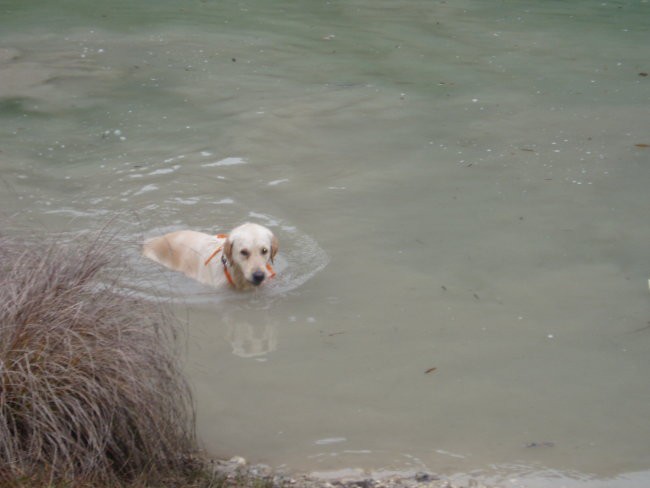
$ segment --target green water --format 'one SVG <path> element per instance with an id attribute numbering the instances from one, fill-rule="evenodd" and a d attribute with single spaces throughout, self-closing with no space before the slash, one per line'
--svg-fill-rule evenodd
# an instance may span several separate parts
<path id="1" fill-rule="evenodd" d="M 188 319 L 188 370 L 198 401 L 199 436 L 208 451 L 220 456 L 241 455 L 255 462 L 319 472 L 348 469 L 430 471 L 449 476 L 471 476 L 522 486 L 646 486 L 650 481 L 650 389 L 647 378 L 650 342 L 650 225 L 650 129 L 650 3 L 643 1 L 349 1 L 25 2 L 0 0 L 0 207 L 7 232 L 27 226 L 70 238 L 113 219 L 133 260 L 125 285 L 174 298 L 179 315 Z M 254 295 L 219 294 L 138 259 L 140 240 L 179 227 L 222 233 L 247 219 L 272 227 L 281 241 L 278 282 Z"/>

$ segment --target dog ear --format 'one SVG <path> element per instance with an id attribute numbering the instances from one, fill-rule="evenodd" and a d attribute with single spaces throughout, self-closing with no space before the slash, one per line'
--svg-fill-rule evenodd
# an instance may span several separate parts
<path id="1" fill-rule="evenodd" d="M 274 258 L 279 248 L 279 242 L 276 236 L 272 234 L 271 247 L 271 251 L 270 260 L 272 264 L 274 259 Z"/>
<path id="2" fill-rule="evenodd" d="M 227 238 L 223 246 L 223 254 L 228 262 L 228 263 L 232 263 L 232 257 L 233 243 L 230 238 Z"/>

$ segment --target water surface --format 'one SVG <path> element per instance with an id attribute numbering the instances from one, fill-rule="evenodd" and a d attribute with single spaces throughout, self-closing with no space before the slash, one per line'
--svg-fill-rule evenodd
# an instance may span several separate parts
<path id="1" fill-rule="evenodd" d="M 644 486 L 650 482 L 650 390 L 646 376 L 650 362 L 649 226 L 650 138 L 648 124 L 650 37 L 648 1 L 473 1 L 225 2 L 26 2 L 0 1 L 0 206 L 8 227 L 28 225 L 70 237 L 114 219 L 134 263 L 126 284 L 172 300 L 180 316 L 188 322 L 187 370 L 198 398 L 199 434 L 207 450 L 219 456 L 238 454 L 257 462 L 321 472 L 351 468 L 374 470 L 429 470 L 443 474 L 563 485 Z M 257 294 L 219 294 L 138 258 L 138 246 L 143 237 L 183 227 L 221 233 L 248 219 L 267 225 L 280 237 L 279 280 Z"/>

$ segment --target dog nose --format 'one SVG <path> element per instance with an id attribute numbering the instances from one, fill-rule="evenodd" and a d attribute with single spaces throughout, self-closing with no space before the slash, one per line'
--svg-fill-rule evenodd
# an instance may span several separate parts
<path id="1" fill-rule="evenodd" d="M 259 271 L 255 271 L 252 275 L 253 280 L 253 284 L 257 285 L 261 284 L 264 280 L 266 275 L 265 275 L 264 271 L 258 270 Z"/>

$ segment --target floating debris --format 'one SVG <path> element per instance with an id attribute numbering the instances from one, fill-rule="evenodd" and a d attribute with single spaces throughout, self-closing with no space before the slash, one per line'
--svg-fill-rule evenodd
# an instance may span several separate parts
<path id="1" fill-rule="evenodd" d="M 531 442 L 526 444 L 525 447 L 528 448 L 547 448 L 554 447 L 556 443 L 548 441 L 547 441 L 544 441 L 540 442 Z"/>
<path id="2" fill-rule="evenodd" d="M 650 322 L 649 320 L 648 325 L 644 326 L 645 327 L 638 328 L 632 331 L 633 333 L 645 331 L 650 329 Z"/>
<path id="3" fill-rule="evenodd" d="M 333 332 L 328 334 L 329 337 L 332 337 L 338 335 L 345 334 L 345 332 L 344 331 L 340 331 L 338 332 Z"/>
<path id="4" fill-rule="evenodd" d="M 437 369 L 437 367 L 432 367 L 428 369 L 423 373 L 425 374 L 429 374 L 435 372 Z"/>

